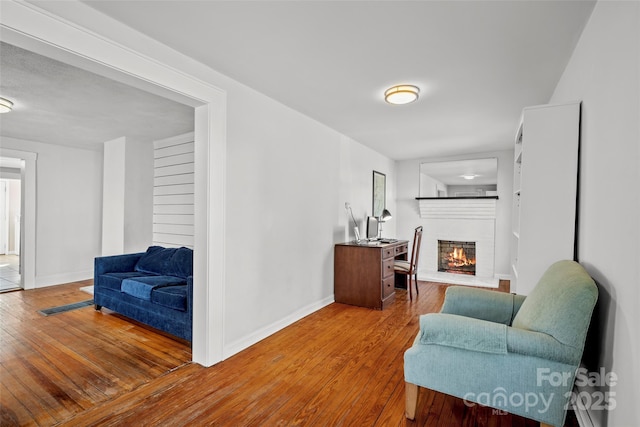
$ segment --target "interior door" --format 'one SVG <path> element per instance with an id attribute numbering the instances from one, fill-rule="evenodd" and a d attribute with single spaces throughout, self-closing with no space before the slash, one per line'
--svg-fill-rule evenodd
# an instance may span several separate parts
<path id="1" fill-rule="evenodd" d="M 3 255 L 7 254 L 8 246 L 8 216 L 7 183 L 4 179 L 0 181 L 0 255 Z"/>

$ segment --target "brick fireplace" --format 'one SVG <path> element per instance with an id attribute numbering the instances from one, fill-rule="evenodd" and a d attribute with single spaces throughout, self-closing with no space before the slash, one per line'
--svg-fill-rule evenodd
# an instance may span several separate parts
<path id="1" fill-rule="evenodd" d="M 495 252 L 495 200 L 479 199 L 433 199 L 429 200 L 419 200 L 420 215 L 423 220 L 422 224 L 424 228 L 418 275 L 420 280 L 430 280 L 448 283 L 476 286 L 484 286 L 497 288 L 499 280 L 494 276 Z M 442 247 L 441 242 L 461 242 L 467 259 L 471 258 L 476 259 L 472 266 L 468 265 L 456 272 L 461 274 L 452 274 L 448 260 L 446 267 L 442 265 L 441 255 Z"/>

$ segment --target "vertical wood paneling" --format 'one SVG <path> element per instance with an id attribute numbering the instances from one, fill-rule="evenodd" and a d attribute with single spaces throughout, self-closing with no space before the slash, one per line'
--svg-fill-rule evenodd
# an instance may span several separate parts
<path id="1" fill-rule="evenodd" d="M 194 210 L 194 136 L 192 132 L 183 135 L 154 142 L 153 234 L 153 244 L 167 247 L 184 246 L 193 248 L 194 230 L 193 224 Z"/>

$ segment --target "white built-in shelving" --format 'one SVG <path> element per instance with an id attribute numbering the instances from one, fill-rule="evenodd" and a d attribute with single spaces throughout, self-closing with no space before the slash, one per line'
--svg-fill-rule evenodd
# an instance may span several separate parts
<path id="1" fill-rule="evenodd" d="M 524 108 L 516 135 L 514 149 L 514 164 L 512 234 L 512 247 L 511 262 L 513 278 L 510 291 L 526 295 L 533 289 L 546 269 L 555 261 L 574 258 L 579 134 L 580 102 L 559 105 L 544 105 Z"/>

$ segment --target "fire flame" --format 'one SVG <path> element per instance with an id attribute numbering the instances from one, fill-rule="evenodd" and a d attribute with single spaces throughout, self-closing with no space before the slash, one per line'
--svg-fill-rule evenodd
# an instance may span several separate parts
<path id="1" fill-rule="evenodd" d="M 463 248 L 456 248 L 452 252 L 448 254 L 448 263 L 449 267 L 460 267 L 474 265 L 476 263 L 475 259 L 467 259 L 466 255 Z"/>

